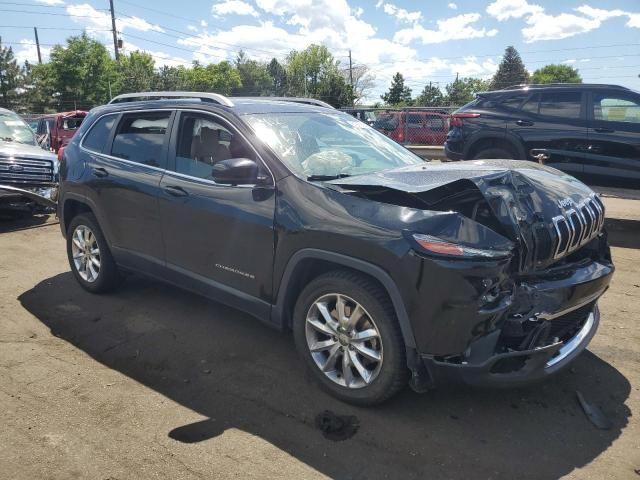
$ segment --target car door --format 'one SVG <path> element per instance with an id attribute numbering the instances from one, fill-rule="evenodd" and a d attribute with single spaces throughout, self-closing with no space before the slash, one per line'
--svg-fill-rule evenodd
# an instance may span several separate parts
<path id="1" fill-rule="evenodd" d="M 126 113 L 106 116 L 96 121 L 83 140 L 80 147 L 87 153 L 87 174 L 89 178 L 86 184 L 91 199 L 99 209 L 99 220 L 111 244 L 113 252 L 118 262 L 154 273 L 164 263 L 164 251 L 158 206 L 159 184 L 166 167 L 169 129 L 174 114 L 170 109 Z"/>
<path id="2" fill-rule="evenodd" d="M 595 176 L 606 176 L 611 178 L 624 179 L 626 183 L 632 182 L 640 187 L 640 95 L 634 93 L 615 90 L 595 90 L 590 94 L 589 109 L 589 128 L 590 154 L 585 165 L 585 173 Z"/>
<path id="3" fill-rule="evenodd" d="M 414 144 L 418 145 L 427 143 L 428 142 L 426 129 L 424 123 L 424 114 L 417 112 L 409 112 L 405 113 L 406 127 L 405 143 L 409 144 Z"/>
<path id="4" fill-rule="evenodd" d="M 526 146 L 526 155 L 530 158 L 530 149 L 546 149 L 550 155 L 546 164 L 572 174 L 579 174 L 583 173 L 584 156 L 589 144 L 586 116 L 586 98 L 580 90 L 558 88 L 533 93 L 528 97 L 520 108 L 518 113 L 511 115 L 507 123 L 507 129 L 521 138 Z"/>
<path id="5" fill-rule="evenodd" d="M 264 164 L 239 130 L 219 116 L 203 112 L 181 111 L 173 129 L 170 153 L 170 167 L 161 182 L 160 208 L 167 266 L 174 281 L 241 309 L 262 316 L 268 309 L 271 298 L 274 239 L 275 190 L 272 178 Z M 230 158 L 250 158 L 259 163 L 269 180 L 260 185 L 232 185 L 218 184 L 211 178 L 214 163 Z"/>

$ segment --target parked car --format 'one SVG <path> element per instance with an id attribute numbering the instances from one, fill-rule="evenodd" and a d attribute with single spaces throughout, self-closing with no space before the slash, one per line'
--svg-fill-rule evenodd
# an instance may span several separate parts
<path id="1" fill-rule="evenodd" d="M 479 94 L 476 99 L 454 113 L 445 148 L 447 157 L 452 160 L 493 158 L 532 159 L 531 149 L 543 149 L 549 158 L 545 163 L 573 175 L 632 180 L 640 187 L 640 94 L 627 88 L 613 85 L 581 84 L 553 84 L 520 86 L 507 89 Z"/>
<path id="2" fill-rule="evenodd" d="M 394 140 L 398 143 L 416 145 L 443 145 L 447 137 L 447 133 L 449 128 L 449 116 L 446 112 L 424 111 L 409 111 L 386 112 L 378 115 L 373 127 Z"/>
<path id="3" fill-rule="evenodd" d="M 490 161 L 429 165 L 403 147 L 345 113 L 323 107 L 280 101 L 205 94 L 210 101 L 165 100 L 118 103 L 94 109 L 63 152 L 58 213 L 72 272 L 81 286 L 92 293 L 106 292 L 119 285 L 121 269 L 146 274 L 240 309 L 280 329 L 291 329 L 301 358 L 321 385 L 339 399 L 367 406 L 391 397 L 408 382 L 418 392 L 435 385 L 448 373 L 476 385 L 522 385 L 551 375 L 569 364 L 591 341 L 599 322 L 597 301 L 607 288 L 614 270 L 604 229 L 604 206 L 592 190 L 572 177 L 533 162 Z"/>
<path id="4" fill-rule="evenodd" d="M 54 115 L 41 117 L 39 120 L 36 132 L 38 136 L 38 142 L 43 148 L 52 150 L 54 153 L 58 153 L 59 148 L 67 144 L 80 126 L 88 112 L 79 110 L 60 113 Z"/>
<path id="5" fill-rule="evenodd" d="M 58 162 L 55 155 L 40 148 L 37 144 L 34 132 L 20 116 L 8 110 L 0 108 L 0 213 L 23 214 L 30 215 L 37 211 L 54 211 L 56 207 L 58 176 Z"/>
<path id="6" fill-rule="evenodd" d="M 341 111 L 345 112 L 371 126 L 375 125 L 376 119 L 376 111 L 371 109 L 363 108 L 342 108 Z"/>

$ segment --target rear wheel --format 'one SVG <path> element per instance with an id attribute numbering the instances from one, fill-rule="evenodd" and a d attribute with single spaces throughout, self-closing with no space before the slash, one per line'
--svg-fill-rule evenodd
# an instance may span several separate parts
<path id="1" fill-rule="evenodd" d="M 73 218 L 67 232 L 67 251 L 69 263 L 72 271 L 77 280 L 83 288 L 93 293 L 99 293 L 111 290 L 118 284 L 119 278 L 117 268 L 106 241 L 94 215 L 90 213 L 83 213 Z"/>
<path id="2" fill-rule="evenodd" d="M 496 147 L 492 147 L 480 151 L 474 155 L 473 159 L 514 159 L 515 155 L 507 149 Z"/>
<path id="3" fill-rule="evenodd" d="M 346 402 L 361 405 L 373 405 L 384 401 L 392 396 L 405 385 L 408 377 L 404 345 L 393 307 L 385 292 L 371 280 L 359 274 L 341 270 L 325 274 L 310 282 L 300 295 L 295 308 L 293 328 L 297 349 L 314 376 L 329 393 Z"/>

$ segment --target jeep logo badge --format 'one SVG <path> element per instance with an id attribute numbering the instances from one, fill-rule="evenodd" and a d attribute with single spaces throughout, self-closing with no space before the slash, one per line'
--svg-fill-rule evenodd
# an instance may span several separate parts
<path id="1" fill-rule="evenodd" d="M 574 205 L 574 203 L 572 199 L 568 197 L 567 198 L 559 200 L 557 203 L 558 203 L 559 207 L 564 208 L 570 207 L 570 206 Z"/>
<path id="2" fill-rule="evenodd" d="M 23 165 L 13 164 L 8 166 L 8 170 L 11 172 L 17 173 L 18 172 L 22 172 L 24 169 Z"/>

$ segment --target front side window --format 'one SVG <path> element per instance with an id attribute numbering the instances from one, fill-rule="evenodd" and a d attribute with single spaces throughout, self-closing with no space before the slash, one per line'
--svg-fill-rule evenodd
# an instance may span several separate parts
<path id="1" fill-rule="evenodd" d="M 622 94 L 617 94 L 595 93 L 593 97 L 593 116 L 595 120 L 615 122 L 619 122 L 640 123 L 640 99 Z"/>
<path id="2" fill-rule="evenodd" d="M 112 156 L 151 166 L 164 168 L 164 160 L 163 147 L 171 113 L 167 112 L 154 112 L 150 113 L 135 113 L 123 115 L 113 142 L 111 152 Z"/>
<path id="3" fill-rule="evenodd" d="M 296 113 L 248 114 L 242 117 L 254 131 L 257 137 L 267 144 L 290 170 L 299 175 L 307 178 L 358 175 L 411 165 L 424 164 L 423 160 L 384 135 L 346 114 L 337 112 L 306 112 Z"/>
<path id="4" fill-rule="evenodd" d="M 220 161 L 235 158 L 249 158 L 253 160 L 257 160 L 254 153 L 246 144 L 240 135 L 234 133 L 228 128 L 211 117 L 197 114 L 182 113 L 181 117 L 178 136 L 175 171 L 178 173 L 204 179 L 212 180 L 213 166 Z"/>
<path id="5" fill-rule="evenodd" d="M 541 95 L 539 110 L 540 115 L 573 119 L 579 119 L 581 106 L 581 92 L 574 92 L 557 91 L 553 92 L 543 92 Z"/>
<path id="6" fill-rule="evenodd" d="M 419 114 L 408 114 L 407 117 L 407 124 L 408 128 L 422 128 L 422 116 Z"/>
<path id="7" fill-rule="evenodd" d="M 110 136 L 114 124 L 117 117 L 117 115 L 107 115 L 97 120 L 83 140 L 82 146 L 87 149 L 98 153 L 102 153 Z"/>

